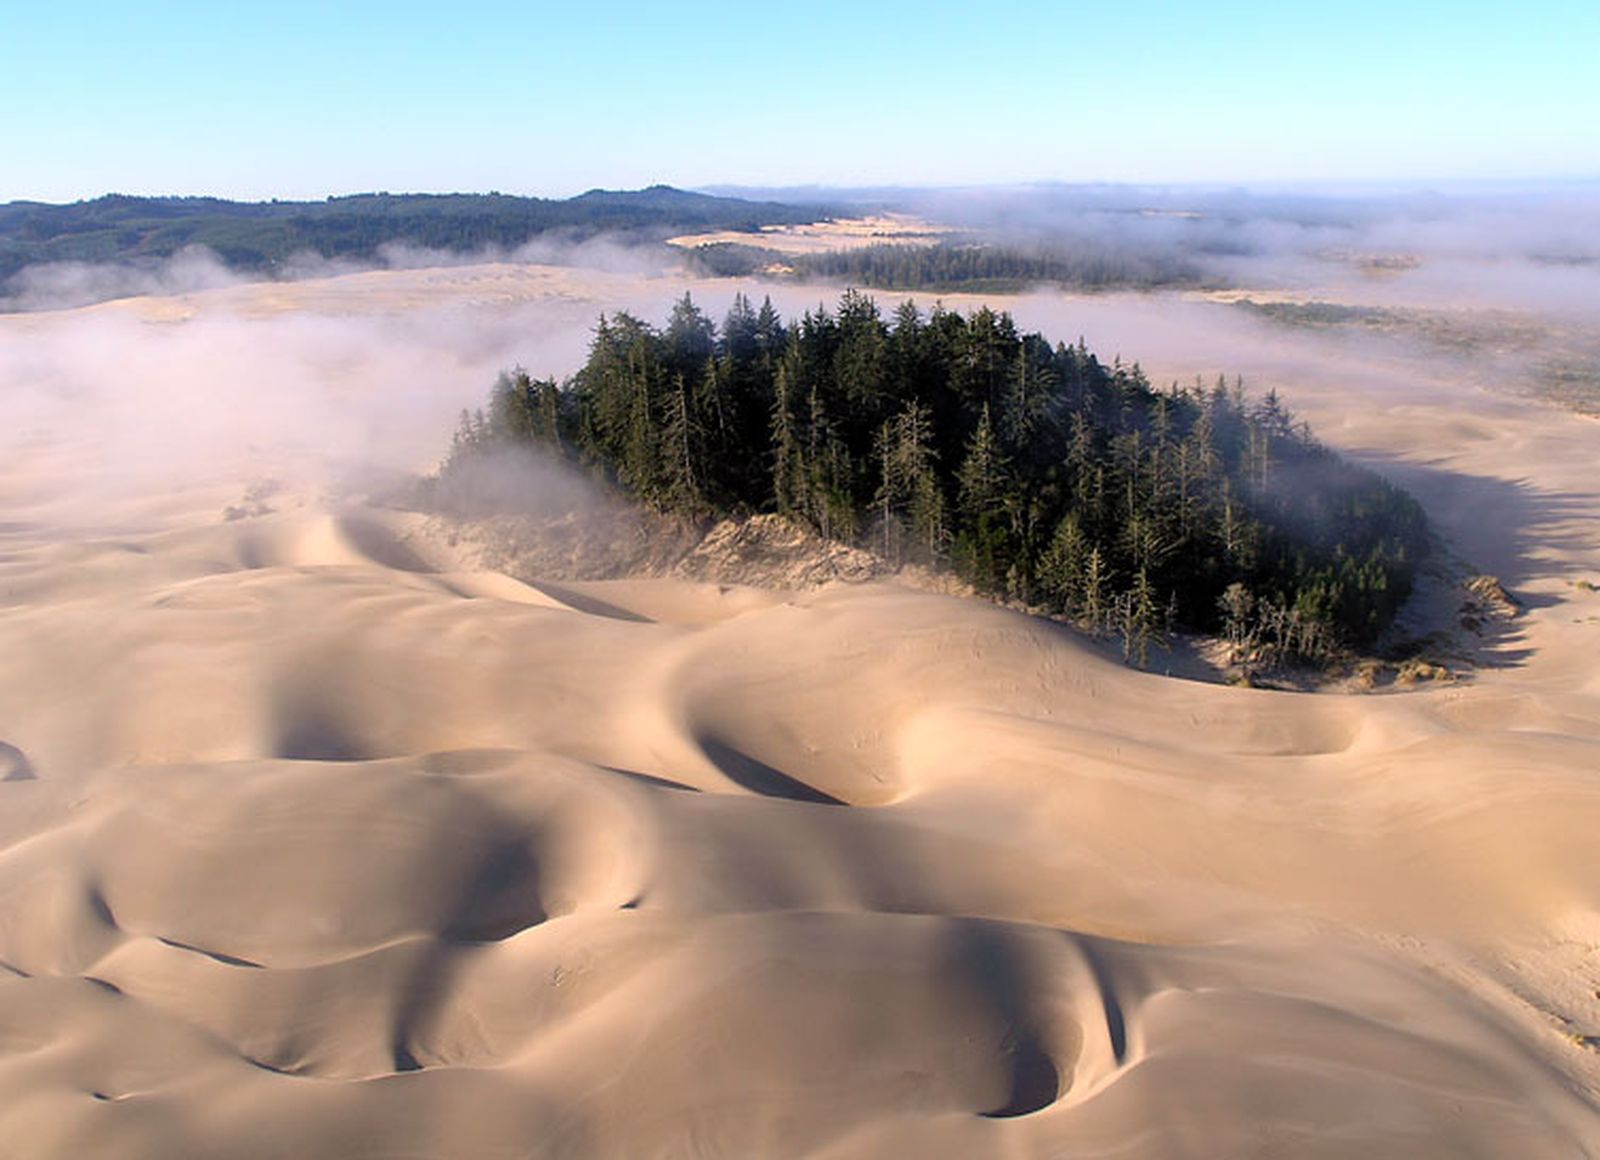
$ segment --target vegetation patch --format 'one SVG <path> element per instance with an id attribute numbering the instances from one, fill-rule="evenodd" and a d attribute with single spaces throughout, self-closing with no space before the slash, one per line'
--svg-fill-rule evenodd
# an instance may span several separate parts
<path id="1" fill-rule="evenodd" d="M 1239 654 L 1259 661 L 1320 660 L 1375 642 L 1407 597 L 1430 538 L 1422 510 L 1408 495 L 1322 446 L 1272 392 L 1252 398 L 1238 381 L 1157 390 L 1137 365 L 1104 364 L 1087 348 L 1018 332 L 1011 316 L 984 308 L 967 315 L 904 303 L 886 320 L 871 297 L 850 291 L 837 304 L 790 321 L 739 296 L 719 328 L 685 294 L 661 329 L 623 312 L 600 319 L 586 364 L 564 384 L 510 370 L 494 384 L 486 411 L 464 415 L 437 489 L 509 447 L 539 448 L 585 468 L 655 511 L 695 522 L 773 512 L 831 541 L 865 546 L 892 563 L 951 569 L 977 591 L 1119 634 L 1139 663 L 1174 623 L 1222 635 Z"/>
<path id="2" fill-rule="evenodd" d="M 1463 583 L 1464 594 L 1459 615 L 1460 624 L 1465 629 L 1478 633 L 1484 632 L 1489 626 L 1516 618 L 1522 611 L 1522 603 L 1506 589 L 1496 577 L 1487 574 L 1474 576 Z"/>
<path id="3" fill-rule="evenodd" d="M 998 293 L 1044 284 L 1080 289 L 1149 288 L 1200 285 L 1203 277 L 1197 264 L 1179 255 L 1118 249 L 1089 242 L 1061 242 L 1027 250 L 972 240 L 925 245 L 885 244 L 813 254 L 794 255 L 787 259 L 795 277 L 827 280 L 883 290 L 941 290 Z"/>
<path id="4" fill-rule="evenodd" d="M 779 251 L 756 245 L 727 242 L 715 242 L 698 245 L 688 252 L 688 264 L 696 273 L 713 277 L 745 277 L 789 270 L 792 258 Z"/>

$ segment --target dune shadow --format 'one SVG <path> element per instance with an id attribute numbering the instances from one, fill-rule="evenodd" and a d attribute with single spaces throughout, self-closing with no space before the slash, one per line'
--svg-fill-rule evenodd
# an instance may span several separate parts
<path id="1" fill-rule="evenodd" d="M 1535 554 L 1538 548 L 1578 552 L 1600 541 L 1600 509 L 1594 496 L 1543 489 L 1524 479 L 1510 481 L 1365 453 L 1359 459 L 1408 492 L 1424 506 L 1432 525 L 1446 545 L 1483 572 L 1495 575 L 1509 588 L 1516 590 L 1535 579 L 1552 576 L 1566 578 L 1578 569 Z M 1591 525 L 1587 535 L 1581 525 Z"/>
<path id="2" fill-rule="evenodd" d="M 758 795 L 814 804 L 849 805 L 845 801 L 807 784 L 711 736 L 700 736 L 695 739 L 707 757 L 723 775 L 740 787 Z"/>
<path id="3" fill-rule="evenodd" d="M 285 760 L 335 762 L 356 762 L 370 760 L 374 757 L 356 738 L 330 716 L 308 709 L 303 709 L 287 721 L 278 736 L 272 756 Z"/>
<path id="4" fill-rule="evenodd" d="M 1120 1065 L 1125 1061 L 1127 1052 L 1127 1035 L 1126 1018 L 1121 1002 L 1118 998 L 1112 976 L 1091 938 L 1076 937 L 1071 940 L 1082 955 L 1099 992 L 1114 1060 Z"/>
<path id="5" fill-rule="evenodd" d="M 692 793 L 702 792 L 697 787 L 667 778 L 612 766 L 601 766 L 606 771 L 634 782 L 654 788 L 677 792 Z"/>
<path id="6" fill-rule="evenodd" d="M 283 760 L 333 762 L 345 763 L 374 760 L 393 755 L 379 750 L 347 718 L 340 703 L 344 696 L 336 682 L 298 681 L 289 675 L 272 697 L 273 728 L 270 756 Z"/>
<path id="7" fill-rule="evenodd" d="M 419 761 L 419 768 L 425 773 L 442 776 L 465 777 L 499 772 L 515 763 L 520 757 L 519 751 L 513 749 L 482 747 L 439 751 L 423 755 Z"/>
<path id="8" fill-rule="evenodd" d="M 37 774 L 25 753 L 19 747 L 0 741 L 0 782 L 15 782 L 37 780 Z"/>
<path id="9" fill-rule="evenodd" d="M 105 926 L 114 929 L 120 929 L 117 920 L 103 891 L 98 883 L 92 883 L 87 887 L 85 900 L 92 914 Z"/>
<path id="10" fill-rule="evenodd" d="M 337 522 L 338 530 L 361 555 L 386 568 L 413 573 L 431 573 L 435 571 L 424 559 L 398 540 L 390 530 L 379 521 L 348 515 L 339 518 Z"/>
<path id="11" fill-rule="evenodd" d="M 956 934 L 955 956 L 979 995 L 985 999 L 1000 1022 L 1007 1028 L 1003 1046 L 1010 1073 L 1010 1090 L 1005 1104 L 979 1114 L 990 1119 L 1012 1118 L 1036 1112 L 1055 1102 L 1063 1094 L 1061 1071 L 1045 1048 L 1034 1000 L 1035 981 L 1000 929 L 980 921 L 963 923 Z"/>
<path id="12" fill-rule="evenodd" d="M 540 868 L 528 841 L 523 835 L 509 834 L 487 851 L 468 880 L 440 934 L 444 939 L 460 942 L 488 942 L 501 941 L 548 919 L 539 894 Z"/>
<path id="13" fill-rule="evenodd" d="M 262 963 L 222 952 L 207 949 L 171 938 L 160 936 L 156 936 L 158 942 L 169 947 L 201 956 L 223 965 L 253 969 L 262 969 Z"/>
<path id="14" fill-rule="evenodd" d="M 579 612 L 606 618 L 639 623 L 654 623 L 651 618 L 614 604 L 560 585 L 544 581 L 526 581 L 529 587 Z"/>
<path id="15" fill-rule="evenodd" d="M 1507 480 L 1457 471 L 1435 465 L 1406 462 L 1392 456 L 1362 454 L 1359 459 L 1407 491 L 1424 506 L 1445 555 L 1423 565 L 1495 576 L 1520 606 L 1518 613 L 1468 628 L 1456 622 L 1450 626 L 1471 639 L 1480 664 L 1500 669 L 1525 664 L 1533 653 L 1523 645 L 1525 634 L 1519 614 L 1566 604 L 1569 596 L 1527 593 L 1526 585 L 1553 578 L 1574 586 L 1580 580 L 1600 580 L 1600 575 L 1585 576 L 1582 565 L 1550 558 L 1551 553 L 1572 556 L 1595 552 L 1600 542 L 1600 507 L 1594 496 L 1542 488 L 1525 479 Z"/>
<path id="16" fill-rule="evenodd" d="M 501 942 L 549 919 L 540 892 L 540 865 L 528 835 L 506 827 L 491 840 L 473 872 L 466 880 L 427 949 L 401 984 L 394 1013 L 390 1046 L 394 1073 L 423 1070 L 429 1065 L 417 1052 L 435 1063 L 444 1062 L 448 1054 L 429 1048 L 430 1030 L 449 1001 L 463 945 Z"/>

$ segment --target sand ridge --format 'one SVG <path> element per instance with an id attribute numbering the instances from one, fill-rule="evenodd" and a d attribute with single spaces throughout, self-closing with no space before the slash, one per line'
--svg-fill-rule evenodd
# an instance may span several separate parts
<path id="1" fill-rule="evenodd" d="M 115 441 L 41 411 L 0 471 L 0 1104 L 0 1135 L 33 1156 L 968 1156 L 1215 1155 L 1567 1157 L 1598 1154 L 1600 832 L 1600 718 L 1580 575 L 1600 575 L 1589 472 L 1592 425 L 1428 381 L 1382 423 L 1368 412 L 1399 375 L 1356 390 L 1306 372 L 1292 398 L 1354 451 L 1391 455 L 1467 550 L 1498 559 L 1529 608 L 1473 680 L 1408 695 L 1309 695 L 1231 688 L 1135 672 L 1067 629 L 986 604 L 876 583 L 776 592 L 690 581 L 573 581 L 472 570 L 431 523 L 293 469 L 318 449 L 267 441 L 181 474 L 185 489 L 143 462 L 93 505 L 70 492 Z M 342 298 L 352 314 L 472 277 L 411 271 L 308 287 L 290 317 Z M 1493 480 L 1510 517 L 1528 491 L 1567 497 L 1532 530 L 1452 508 L 1447 475 Z M 194 327 L 272 290 L 197 294 Z M 1446 410 L 1472 437 L 1424 443 Z M 29 323 L 72 330 L 69 314 Z"/>

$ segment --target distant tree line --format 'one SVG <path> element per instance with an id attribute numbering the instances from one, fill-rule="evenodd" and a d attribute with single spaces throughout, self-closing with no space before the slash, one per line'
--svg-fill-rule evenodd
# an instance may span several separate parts
<path id="1" fill-rule="evenodd" d="M 965 242 L 930 245 L 883 244 L 795 257 L 789 261 L 798 275 L 887 290 L 949 290 L 996 291 L 1034 284 L 1053 284 L 1084 289 L 1135 288 L 1198 284 L 1202 277 L 1199 267 L 1176 250 L 1156 251 L 1060 241 L 1023 250 L 998 243 Z"/>
<path id="2" fill-rule="evenodd" d="M 1429 538 L 1423 513 L 1410 496 L 1320 445 L 1271 392 L 1252 399 L 1238 381 L 1154 389 L 1138 365 L 1104 364 L 1089 349 L 1018 332 L 1011 316 L 984 308 L 967 315 L 905 302 L 886 320 L 872 298 L 852 290 L 836 304 L 785 323 L 771 305 L 737 296 L 719 329 L 685 294 L 660 330 L 625 312 L 600 318 L 586 364 L 566 383 L 508 371 L 494 385 L 487 409 L 463 417 L 444 475 L 489 447 L 541 446 L 598 472 L 653 508 L 693 519 L 777 511 L 833 539 L 869 545 L 892 561 L 948 566 L 984 593 L 1048 609 L 1121 636 L 1139 660 L 1174 622 L 1223 634 L 1242 650 L 1314 659 L 1374 641 L 1406 598 Z"/>
<path id="3" fill-rule="evenodd" d="M 1024 250 L 993 241 L 978 240 L 932 244 L 881 244 L 809 254 L 787 254 L 761 245 L 725 241 L 700 245 L 688 252 L 689 265 L 699 273 L 719 277 L 764 275 L 781 268 L 780 278 L 805 281 L 828 281 L 884 290 L 1002 292 L 1043 284 L 1093 290 L 1201 284 L 1202 274 L 1199 265 L 1176 250 L 1156 251 L 1060 241 Z"/>
<path id="4" fill-rule="evenodd" d="M 564 200 L 486 194 L 363 194 L 311 202 L 238 202 L 206 197 L 139 197 L 112 195 L 65 205 L 21 201 L 0 205 L 0 281 L 31 264 L 46 262 L 135 262 L 161 259 L 195 244 L 211 248 L 234 270 L 271 271 L 296 254 L 311 253 L 327 258 L 370 259 L 385 245 L 400 244 L 433 250 L 468 253 L 496 247 L 511 249 L 543 235 L 579 240 L 604 233 L 638 241 L 659 241 L 673 233 L 706 230 L 758 231 L 762 225 L 811 222 L 827 215 L 827 209 L 711 196 L 658 186 L 638 191 L 593 191 Z"/>

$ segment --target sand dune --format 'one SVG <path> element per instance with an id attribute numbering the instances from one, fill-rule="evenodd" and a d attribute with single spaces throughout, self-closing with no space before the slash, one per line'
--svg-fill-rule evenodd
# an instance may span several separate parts
<path id="1" fill-rule="evenodd" d="M 1499 571 L 1527 606 L 1507 634 L 1483 641 L 1472 679 L 1410 693 L 1306 695 L 1218 686 L 1132 671 L 1069 630 L 988 605 L 879 583 L 782 592 L 682 581 L 575 581 L 474 571 L 432 525 L 329 485 L 347 429 L 330 429 L 327 447 L 256 424 L 247 441 L 120 459 L 117 423 L 82 422 L 60 397 L 27 412 L 0 458 L 0 1132 L 6 1155 L 165 1157 L 1053 1156 L 1564 1157 L 1600 1155 L 1600 678 L 1592 658 L 1600 598 L 1572 581 L 1600 575 L 1593 424 L 1392 367 L 1327 363 L 1311 349 L 1267 351 L 1293 404 L 1343 447 L 1387 464 L 1428 502 L 1457 553 Z M 177 331 L 243 317 L 242 348 L 265 360 L 283 333 L 259 321 L 485 303 L 468 270 L 195 294 L 181 306 L 149 301 L 0 323 L 15 351 L 82 332 L 113 311 Z M 576 327 L 597 308 L 662 293 L 598 276 L 548 304 Z M 487 382 L 470 362 L 413 416 L 420 429 Z M 565 274 L 512 279 L 496 267 L 488 283 L 533 308 Z M 335 365 L 344 416 L 370 406 L 376 386 Z M 1074 303 L 1020 302 L 1026 325 Z M 1147 299 L 1129 307 L 1135 323 L 1167 308 Z M 285 388 L 278 404 L 328 416 Z"/>

